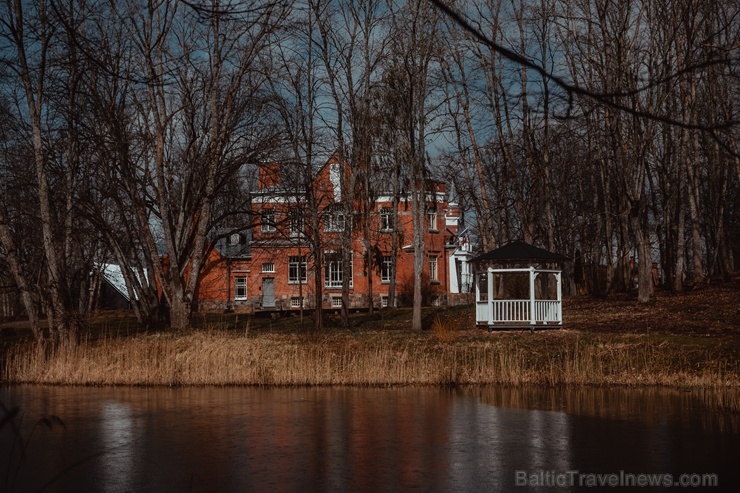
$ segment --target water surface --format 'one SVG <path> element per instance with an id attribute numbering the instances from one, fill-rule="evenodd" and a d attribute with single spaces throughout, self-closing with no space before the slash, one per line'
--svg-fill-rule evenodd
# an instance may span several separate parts
<path id="1" fill-rule="evenodd" d="M 719 486 L 705 491 L 734 491 L 740 476 L 734 469 L 740 455 L 740 418 L 735 414 L 716 410 L 716 402 L 725 396 L 697 391 L 608 389 L 553 390 L 549 389 L 509 389 L 496 387 L 363 389 L 347 388 L 105 388 L 16 386 L 0 388 L 0 401 L 23 412 L 19 435 L 27 442 L 26 461 L 22 461 L 9 426 L 0 430 L 0 465 L 10 471 L 0 471 L 0 491 L 103 491 L 107 492 L 222 491 L 564 491 L 624 491 L 620 488 L 592 488 L 536 482 L 574 474 L 651 473 L 669 474 L 710 473 L 718 476 Z M 42 416 L 59 415 L 65 426 L 35 426 Z M 517 475 L 527 477 L 527 485 L 517 487 Z"/>

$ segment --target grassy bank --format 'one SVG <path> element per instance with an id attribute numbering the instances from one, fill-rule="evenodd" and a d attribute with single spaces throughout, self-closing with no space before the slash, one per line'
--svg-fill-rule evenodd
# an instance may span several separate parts
<path id="1" fill-rule="evenodd" d="M 14 383 L 94 385 L 358 385 L 523 384 L 566 385 L 575 384 L 666 385 L 680 387 L 726 388 L 740 386 L 740 376 L 734 343 L 708 343 L 697 338 L 667 335 L 612 334 L 606 335 L 568 331 L 487 333 L 482 331 L 433 331 L 418 333 L 399 331 L 330 332 L 325 334 L 273 333 L 254 333 L 208 330 L 182 334 L 142 334 L 129 337 L 106 337 L 75 346 L 41 347 L 31 343 L 15 345 L 7 351 L 1 380 Z"/>
<path id="2" fill-rule="evenodd" d="M 196 314 L 192 331 L 185 333 L 142 333 L 129 314 L 104 314 L 92 322 L 81 344 L 74 346 L 38 346 L 29 340 L 30 334 L 18 321 L 13 327 L 15 336 L 0 341 L 0 382 L 11 383 L 98 385 L 392 385 L 498 384 L 515 385 L 662 385 L 680 388 L 720 388 L 740 392 L 740 277 L 732 282 L 708 286 L 678 295 L 661 292 L 653 303 L 639 304 L 628 296 L 607 299 L 575 298 L 564 300 L 565 330 L 488 332 L 474 328 L 473 306 L 426 310 L 424 314 L 424 332 L 410 332 L 411 310 L 403 309 L 351 315 L 352 330 L 340 329 L 338 317 L 329 316 L 324 333 L 310 331 L 311 322 L 294 317 L 262 318 L 236 314 Z"/>

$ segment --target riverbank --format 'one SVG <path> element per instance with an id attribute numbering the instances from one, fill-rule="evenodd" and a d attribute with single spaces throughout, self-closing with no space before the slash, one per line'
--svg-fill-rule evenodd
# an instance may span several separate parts
<path id="1" fill-rule="evenodd" d="M 675 296 L 663 294 L 653 303 L 643 306 L 627 298 L 607 300 L 571 299 L 565 305 L 566 328 L 559 330 L 489 332 L 473 328 L 473 307 L 464 307 L 426 312 L 428 330 L 417 332 L 405 330 L 408 311 L 396 310 L 373 315 L 353 314 L 353 330 L 331 328 L 319 334 L 301 326 L 297 318 L 257 320 L 233 315 L 201 320 L 204 327 L 181 333 L 135 333 L 121 330 L 122 324 L 108 321 L 104 328 L 93 331 L 77 346 L 41 347 L 29 341 L 6 342 L 4 363 L 0 379 L 6 383 L 24 383 L 77 385 L 349 385 L 362 386 L 499 384 L 510 385 L 655 385 L 690 388 L 740 389 L 739 285 L 735 283 Z"/>
<path id="2" fill-rule="evenodd" d="M 523 384 L 558 385 L 663 385 L 692 388 L 723 388 L 740 386 L 737 363 L 729 358 L 738 348 L 723 342 L 715 344 L 692 338 L 661 335 L 603 335 L 566 330 L 542 332 L 472 333 L 467 331 L 441 338 L 433 333 L 377 332 L 311 334 L 277 333 L 248 334 L 211 330 L 180 334 L 145 334 L 122 338 L 104 338 L 74 346 L 42 347 L 32 344 L 17 345 L 7 352 L 2 380 L 6 382 L 75 385 L 374 385 Z"/>

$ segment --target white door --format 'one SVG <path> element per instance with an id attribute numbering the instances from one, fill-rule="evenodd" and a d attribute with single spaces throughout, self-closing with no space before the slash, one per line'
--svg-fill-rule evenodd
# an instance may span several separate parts
<path id="1" fill-rule="evenodd" d="M 275 307 L 275 297 L 274 282 L 274 278 L 262 278 L 262 307 L 269 308 Z"/>

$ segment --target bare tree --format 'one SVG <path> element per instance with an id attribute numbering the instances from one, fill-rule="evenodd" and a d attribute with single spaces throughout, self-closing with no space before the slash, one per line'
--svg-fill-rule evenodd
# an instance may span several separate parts
<path id="1" fill-rule="evenodd" d="M 497 244 L 495 221 L 495 211 L 500 210 L 494 207 L 491 190 L 496 190 L 496 185 L 491 186 L 485 167 L 492 171 L 495 167 L 487 167 L 484 161 L 483 142 L 479 143 L 479 133 L 484 133 L 490 128 L 483 123 L 484 118 L 490 116 L 498 121 L 501 130 L 501 116 L 499 110 L 498 84 L 499 76 L 489 63 L 492 54 L 484 54 L 478 44 L 470 45 L 468 38 L 462 36 L 458 29 L 448 26 L 447 49 L 448 57 L 442 57 L 442 63 L 447 87 L 449 92 L 446 99 L 454 130 L 458 159 L 450 159 L 450 165 L 454 168 L 462 167 L 464 180 L 458 180 L 456 186 L 458 190 L 467 190 L 479 223 L 479 236 L 482 250 L 487 251 Z M 497 36 L 499 25 L 500 2 L 496 2 L 487 13 L 488 31 L 493 36 Z M 471 78 L 479 77 L 485 82 L 483 93 L 489 97 L 477 97 L 472 93 L 479 84 L 474 84 Z M 488 109 L 484 116 L 476 116 L 475 107 Z M 468 160 L 472 160 L 472 166 L 467 165 Z M 474 60 L 480 63 L 477 67 Z M 486 102 L 492 103 L 489 107 Z"/>
<path id="2" fill-rule="evenodd" d="M 89 276 L 99 237 L 77 218 L 77 203 L 88 195 L 87 180 L 90 171 L 84 158 L 84 147 L 78 134 L 81 103 L 79 88 L 83 67 L 73 41 L 74 31 L 81 22 L 78 10 L 70 8 L 61 14 L 54 1 L 8 1 L 3 3 L 0 12 L 0 34 L 5 65 L 10 75 L 3 86 L 6 96 L 15 102 L 16 116 L 11 122 L 27 134 L 35 176 L 34 193 L 38 223 L 42 238 L 40 244 L 45 264 L 43 287 L 35 281 L 52 333 L 55 337 L 75 341 L 89 307 Z M 19 284 L 27 289 L 30 283 L 27 279 Z M 25 240 L 15 237 L 14 243 Z"/>
<path id="3" fill-rule="evenodd" d="M 344 224 L 345 229 L 341 246 L 344 272 L 349 272 L 352 266 L 354 229 L 359 226 L 363 231 L 366 268 L 368 274 L 370 307 L 372 311 L 372 278 L 373 262 L 369 228 L 370 222 L 370 210 L 366 207 L 362 209 L 360 214 L 351 214 L 358 204 L 368 204 L 366 199 L 373 194 L 368 186 L 372 163 L 372 93 L 379 74 L 379 65 L 385 43 L 381 38 L 381 2 L 377 0 L 365 0 L 358 2 L 311 2 L 320 35 L 318 44 L 327 82 L 333 102 L 332 113 L 336 116 L 331 126 L 337 142 L 337 153 L 340 163 L 341 201 L 346 215 L 353 218 Z M 342 288 L 342 317 L 344 326 L 349 327 L 349 276 L 344 276 Z"/>
<path id="4" fill-rule="evenodd" d="M 144 140 L 145 150 L 139 173 L 147 177 L 146 192 L 152 199 L 147 205 L 154 215 L 148 217 L 148 209 L 137 210 L 143 250 L 167 304 L 170 324 L 174 329 L 188 327 L 212 221 L 214 201 L 226 182 L 246 163 L 257 161 L 270 150 L 276 132 L 266 116 L 260 89 L 266 73 L 259 67 L 261 53 L 266 50 L 287 12 L 286 6 L 278 2 L 262 2 L 246 10 L 240 9 L 228 2 L 193 8 L 167 0 L 149 4 L 143 8 L 133 0 L 118 8 L 115 20 L 124 24 L 131 33 L 132 61 L 143 68 L 136 76 L 145 83 L 132 92 L 133 104 L 138 109 L 137 130 Z"/>
<path id="5" fill-rule="evenodd" d="M 265 54 L 273 64 L 277 76 L 268 80 L 282 119 L 288 153 L 283 160 L 295 172 L 287 175 L 293 178 L 285 183 L 286 191 L 297 197 L 305 207 L 307 222 L 306 246 L 312 259 L 314 306 L 314 330 L 321 331 L 324 327 L 323 301 L 324 283 L 324 245 L 322 207 L 327 201 L 326 192 L 313 186 L 322 158 L 327 156 L 327 150 L 323 144 L 326 131 L 321 116 L 324 109 L 321 93 L 322 79 L 321 38 L 314 6 L 309 3 L 297 5 L 285 30 L 286 35 L 283 42 L 275 46 L 273 51 Z"/>
<path id="6" fill-rule="evenodd" d="M 12 161 L 9 156 L 21 154 L 9 129 L 7 123 L 12 121 L 12 114 L 7 112 L 4 104 L 0 109 L 0 116 L 6 124 L 0 130 L 0 143 L 2 150 L 0 157 L 0 170 L 2 170 L 2 203 L 0 203 L 0 250 L 7 263 L 9 271 L 16 286 L 22 304 L 27 314 L 32 333 L 37 341 L 42 339 L 42 333 L 39 321 L 39 298 L 37 288 L 32 281 L 33 277 L 28 260 L 23 254 L 23 249 L 16 240 L 27 241 L 28 237 L 19 230 L 23 223 L 28 223 L 22 212 L 32 204 L 27 204 L 21 199 L 24 195 L 23 190 L 24 186 L 20 184 L 17 189 L 15 185 L 18 175 L 17 171 L 12 169 Z M 15 202 L 10 197 L 15 197 Z"/>
<path id="7" fill-rule="evenodd" d="M 394 34 L 389 43 L 389 63 L 386 67 L 385 85 L 389 104 L 395 112 L 391 125 L 397 128 L 397 158 L 409 168 L 408 188 L 411 199 L 413 226 L 414 281 L 412 329 L 422 330 L 421 308 L 422 304 L 422 276 L 424 264 L 424 241 L 428 169 L 427 141 L 433 112 L 441 103 L 431 97 L 436 87 L 433 82 L 432 71 L 438 69 L 440 52 L 435 41 L 439 33 L 439 21 L 437 13 L 427 2 L 419 0 L 405 4 L 389 3 L 391 29 Z"/>
<path id="8" fill-rule="evenodd" d="M 429 0 L 449 17 L 447 82 L 460 159 L 484 163 L 482 176 L 501 197 L 500 206 L 494 208 L 500 237 L 517 228 L 526 239 L 584 254 L 591 291 L 636 289 L 639 301 L 647 301 L 660 278 L 652 266 L 658 258 L 673 289 L 681 290 L 686 274 L 696 283 L 704 282 L 706 270 L 730 271 L 732 247 L 728 245 L 726 203 L 732 203 L 736 180 L 730 178 L 737 151 L 733 149 L 738 120 L 733 109 L 737 103 L 729 88 L 737 86 L 733 60 L 738 52 L 736 7 L 726 2 L 614 2 L 599 0 L 517 1 L 506 3 L 475 1 L 453 3 Z M 467 113 L 473 100 L 477 110 L 491 108 L 493 131 Z M 572 188 L 562 177 L 574 176 L 576 201 L 550 192 Z M 466 194 L 480 201 L 480 184 L 474 184 Z M 482 132 L 490 136 L 481 143 L 471 138 Z M 571 232 L 577 232 L 577 245 L 568 246 Z M 557 148 L 567 151 L 570 161 L 555 154 Z"/>

